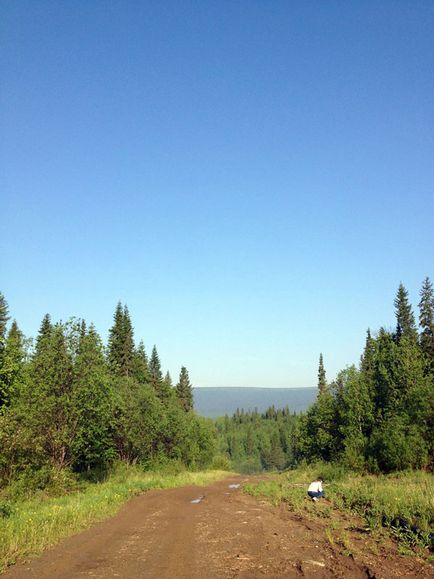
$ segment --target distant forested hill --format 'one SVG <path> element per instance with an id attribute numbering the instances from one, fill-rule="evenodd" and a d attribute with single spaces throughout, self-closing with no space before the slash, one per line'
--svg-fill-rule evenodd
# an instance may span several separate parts
<path id="1" fill-rule="evenodd" d="M 290 411 L 300 412 L 304 410 L 315 401 L 317 394 L 317 388 L 312 387 L 302 388 L 264 388 L 242 387 L 211 387 L 207 388 L 193 388 L 195 410 L 200 415 L 208 417 L 218 417 L 226 414 L 231 415 L 239 408 L 246 411 L 256 409 L 261 413 L 273 404 L 277 408 L 283 408 L 287 405 Z"/>

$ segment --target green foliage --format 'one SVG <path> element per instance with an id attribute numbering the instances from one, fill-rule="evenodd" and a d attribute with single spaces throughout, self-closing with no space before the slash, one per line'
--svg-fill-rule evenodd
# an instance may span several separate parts
<path id="1" fill-rule="evenodd" d="M 326 374 L 323 361 L 323 355 L 324 354 L 320 353 L 319 363 L 318 374 L 318 390 L 320 395 L 326 392 L 327 387 Z"/>
<path id="2" fill-rule="evenodd" d="M 374 337 L 369 330 L 359 368 L 353 366 L 340 371 L 335 380 L 327 384 L 322 354 L 319 363 L 317 400 L 304 415 L 298 416 L 288 410 L 271 407 L 264 413 L 240 411 L 212 422 L 198 417 L 193 410 L 192 388 L 186 368 L 182 366 L 178 384 L 173 388 L 169 373 L 164 377 L 158 353 L 154 345 L 149 361 L 142 341 L 136 348 L 131 320 L 127 306 L 117 305 L 106 351 L 94 327 L 81 320 L 53 324 L 48 314 L 44 317 L 31 356 L 27 352 L 26 341 L 15 321 L 8 330 L 9 311 L 4 297 L 0 294 L 0 480 L 18 493 L 27 488 L 33 492 L 46 488 L 74 487 L 74 481 L 63 480 L 64 473 L 85 473 L 88 478 L 105 475 L 115 460 L 140 464 L 145 468 L 160 465 L 194 469 L 207 467 L 216 460 L 247 473 L 268 470 L 281 471 L 305 461 L 339 462 L 344 468 L 356 471 L 388 472 L 409 468 L 428 468 L 434 466 L 434 377 L 431 364 L 432 342 L 433 292 L 431 282 L 426 278 L 421 292 L 420 315 L 421 335 L 417 336 L 413 314 L 404 285 L 400 285 L 395 301 L 397 328 L 395 335 L 382 328 Z"/>
<path id="3" fill-rule="evenodd" d="M 428 445 L 421 432 L 420 427 L 416 424 L 407 424 L 404 417 L 400 416 L 394 416 L 383 422 L 373 430 L 369 448 L 369 454 L 374 459 L 379 468 L 383 472 L 388 472 L 413 468 L 423 468 L 428 463 Z"/>
<path id="4" fill-rule="evenodd" d="M 269 447 L 263 447 L 261 454 L 261 461 L 263 465 L 265 470 L 280 470 L 284 467 L 286 462 L 286 458 L 281 446 L 279 435 L 278 431 L 274 431 L 271 437 Z"/>
<path id="5" fill-rule="evenodd" d="M 310 460 L 339 460 L 348 467 L 359 472 L 366 470 L 387 472 L 409 468 L 425 468 L 433 464 L 434 396 L 434 377 L 429 367 L 430 330 L 432 318 L 432 287 L 428 279 L 424 283 L 421 302 L 422 335 L 418 341 L 414 317 L 407 292 L 401 283 L 394 303 L 397 317 L 397 329 L 394 335 L 381 327 L 377 337 L 372 337 L 369 330 L 359 368 L 351 367 L 340 372 L 327 390 L 320 388 L 317 401 L 299 421 L 299 458 Z"/>
<path id="6" fill-rule="evenodd" d="M 336 457 L 339 440 L 337 420 L 337 406 L 334 398 L 331 392 L 327 391 L 318 397 L 317 401 L 307 412 L 301 419 L 299 427 L 300 453 L 302 457 L 306 457 L 312 460 L 331 460 Z"/>
<path id="7" fill-rule="evenodd" d="M 192 386 L 190 382 L 188 373 L 187 369 L 183 366 L 180 372 L 179 380 L 176 386 L 176 396 L 180 405 L 182 409 L 186 412 L 193 410 L 193 395 Z"/>
<path id="8" fill-rule="evenodd" d="M 149 373 L 148 360 L 143 341 L 141 341 L 136 349 L 135 349 L 133 357 L 133 376 L 136 381 L 141 384 L 145 384 L 149 382 Z"/>
<path id="9" fill-rule="evenodd" d="M 289 412 L 288 408 L 280 410 L 271 407 L 261 414 L 256 411 L 250 412 L 238 411 L 231 417 L 218 418 L 215 423 L 218 435 L 218 447 L 221 454 L 229 459 L 235 470 L 244 473 L 252 473 L 264 470 L 280 470 L 295 463 L 298 452 L 296 431 L 299 417 Z"/>
<path id="10" fill-rule="evenodd" d="M 21 383 L 23 379 L 24 363 L 26 355 L 24 345 L 24 338 L 22 333 L 19 329 L 15 320 L 14 320 L 8 333 L 5 341 L 3 350 L 0 357 L 0 409 L 8 407 L 16 396 Z"/>
<path id="11" fill-rule="evenodd" d="M 73 361 L 71 353 L 68 351 L 66 335 L 67 329 L 65 325 L 59 323 L 52 327 L 48 335 L 41 337 L 30 367 L 30 385 L 23 394 L 22 405 L 29 424 L 36 436 L 43 441 L 44 450 L 51 463 L 60 469 L 71 463 L 71 442 L 75 436 L 76 426 L 72 403 L 73 383 Z"/>
<path id="12" fill-rule="evenodd" d="M 410 540 L 429 547 L 431 542 L 430 535 L 434 527 L 434 492 L 433 475 L 428 473 L 407 471 L 397 475 L 355 475 L 339 464 L 327 463 L 301 464 L 297 469 L 284 473 L 273 479 L 243 486 L 244 491 L 254 496 L 267 498 L 275 506 L 284 501 L 291 510 L 303 512 L 312 516 L 330 516 L 331 509 L 346 510 L 364 517 L 370 528 L 374 529 L 385 526 L 391 529 L 394 535 L 406 543 Z M 323 477 L 327 503 L 313 503 L 306 498 L 307 489 L 310 482 L 319 476 Z"/>
<path id="13" fill-rule="evenodd" d="M 43 438 L 40 433 L 36 433 L 29 419 L 26 406 L 24 405 L 10 409 L 0 416 L 0 487 L 19 477 L 23 472 L 28 471 L 39 470 L 48 460 L 43 448 Z"/>
<path id="14" fill-rule="evenodd" d="M 82 483 L 77 491 L 65 494 L 59 489 L 61 496 L 55 496 L 43 494 L 27 498 L 21 498 L 12 503 L 0 500 L 0 518 L 2 511 L 6 513 L 1 521 L 0 562 L 0 572 L 5 570 L 7 566 L 17 561 L 39 553 L 70 535 L 75 534 L 89 525 L 114 515 L 127 500 L 134 496 L 155 488 L 162 489 L 188 485 L 205 485 L 228 476 L 228 472 L 214 471 L 191 473 L 184 470 L 176 472 L 165 470 L 157 472 L 145 472 L 140 467 L 120 464 L 111 470 L 106 479 L 98 484 Z"/>
<path id="15" fill-rule="evenodd" d="M 118 302 L 114 316 L 114 323 L 109 332 L 108 357 L 111 370 L 114 375 L 130 377 L 133 372 L 134 362 L 134 345 L 132 324 L 127 306 L 122 306 L 121 302 Z"/>
<path id="16" fill-rule="evenodd" d="M 84 470 L 94 468 L 105 468 L 116 456 L 112 434 L 113 401 L 114 397 L 111 388 L 111 384 L 104 357 L 102 343 L 93 326 L 91 326 L 88 332 L 84 331 L 80 337 L 77 354 L 74 365 L 74 388 L 72 394 L 71 412 L 74 417 L 75 425 L 75 434 L 72 445 L 71 453 L 74 466 L 77 470 Z"/>
<path id="17" fill-rule="evenodd" d="M 161 364 L 156 346 L 154 344 L 149 365 L 149 382 L 153 388 L 156 394 L 163 402 L 168 400 L 172 394 L 170 385 L 163 378 L 163 374 L 161 368 Z"/>
<path id="18" fill-rule="evenodd" d="M 424 281 L 420 294 L 419 311 L 420 309 L 419 320 L 421 329 L 420 338 L 420 347 L 425 356 L 426 366 L 428 373 L 434 374 L 434 291 L 433 286 L 428 276 Z"/>
<path id="19" fill-rule="evenodd" d="M 84 474 L 89 479 L 103 477 L 114 461 L 120 459 L 128 463 L 140 463 L 148 468 L 153 464 L 177 464 L 184 468 L 203 468 L 212 463 L 216 449 L 214 424 L 196 416 L 191 408 L 179 404 L 168 373 L 162 378 L 161 364 L 155 346 L 149 364 L 143 343 L 135 347 L 131 319 L 127 308 L 118 303 L 110 333 L 107 357 L 103 345 L 94 327 L 83 320 L 73 319 L 65 323 L 52 324 L 49 314 L 44 316 L 32 355 L 27 357 L 24 338 L 14 322 L 7 333 L 8 310 L 3 297 L 0 301 L 0 318 L 2 334 L 0 376 L 1 411 L 0 416 L 0 482 L 18 495 L 27 489 L 30 493 L 52 488 L 69 487 L 62 477 L 71 472 Z M 184 396 L 188 404 L 188 374 L 184 368 L 183 376 Z"/>
<path id="20" fill-rule="evenodd" d="M 13 510 L 10 504 L 9 504 L 5 502 L 0 502 L 0 518 L 7 518 L 12 514 Z"/>
<path id="21" fill-rule="evenodd" d="M 113 384 L 114 400 L 113 432 L 117 455 L 122 461 L 135 462 L 146 456 L 151 457 L 155 455 L 160 447 L 162 424 L 164 417 L 164 413 L 162 405 L 150 387 L 141 385 L 130 378 L 115 379 Z"/>
<path id="22" fill-rule="evenodd" d="M 413 340 L 417 340 L 417 333 L 414 315 L 409 300 L 408 293 L 402 283 L 399 286 L 396 297 L 394 302 L 396 318 L 397 322 L 395 338 L 398 344 L 402 336 L 405 336 Z"/>
<path id="23" fill-rule="evenodd" d="M 9 314 L 8 316 L 9 311 L 7 302 L 5 298 L 0 291 L 0 357 L 4 348 L 6 333 L 7 323 L 9 319 Z M 0 360 L 1 362 L 1 357 Z"/>
<path id="24" fill-rule="evenodd" d="M 9 403 L 10 394 L 5 375 L 6 372 L 5 367 L 5 362 L 4 358 L 5 352 L 7 323 L 9 319 L 8 310 L 8 305 L 2 293 L 0 293 L 0 410 Z"/>

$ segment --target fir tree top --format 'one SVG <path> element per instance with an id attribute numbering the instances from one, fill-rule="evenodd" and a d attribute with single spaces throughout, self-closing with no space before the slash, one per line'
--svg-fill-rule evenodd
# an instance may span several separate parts
<path id="1" fill-rule="evenodd" d="M 402 336 L 407 336 L 410 338 L 417 339 L 417 333 L 415 320 L 411 305 L 409 302 L 408 293 L 406 289 L 402 283 L 400 283 L 395 300 L 394 301 L 397 324 L 396 329 L 396 340 L 398 344 Z"/>
<path id="2" fill-rule="evenodd" d="M 326 374 L 323 361 L 323 355 L 324 354 L 320 353 L 319 361 L 318 376 L 318 385 L 319 395 L 320 395 L 324 394 L 327 390 Z"/>
<path id="3" fill-rule="evenodd" d="M 428 277 L 424 280 L 420 294 L 419 311 L 419 323 L 421 328 L 420 341 L 420 346 L 427 359 L 428 368 L 434 371 L 434 294 L 433 285 Z"/>
<path id="4" fill-rule="evenodd" d="M 4 346 L 6 335 L 6 329 L 7 323 L 9 319 L 8 310 L 8 305 L 2 293 L 0 291 L 0 348 L 1 350 Z"/>

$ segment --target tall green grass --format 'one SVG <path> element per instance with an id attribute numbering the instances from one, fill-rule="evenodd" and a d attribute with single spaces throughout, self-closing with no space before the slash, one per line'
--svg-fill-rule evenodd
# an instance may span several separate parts
<path id="1" fill-rule="evenodd" d="M 321 464 L 307 465 L 280 475 L 271 480 L 245 486 L 244 490 L 252 495 L 266 498 L 275 505 L 285 501 L 291 509 L 308 513 L 318 516 L 328 516 L 333 508 L 352 512 L 362 516 L 371 529 L 377 529 L 381 526 L 387 527 L 402 540 L 432 547 L 434 524 L 434 475 L 425 472 L 414 471 L 385 475 L 363 475 L 347 472 L 340 465 Z M 318 476 L 322 476 L 325 482 L 325 490 L 328 501 L 312 502 L 306 496 L 308 484 Z"/>
<path id="2" fill-rule="evenodd" d="M 52 497 L 41 495 L 28 499 L 7 503 L 2 503 L 3 509 L 0 513 L 0 572 L 10 565 L 31 555 L 39 554 L 45 549 L 57 543 L 62 539 L 79 531 L 93 523 L 114 515 L 125 502 L 131 497 L 151 489 L 165 489 L 188 485 L 204 485 L 226 477 L 231 473 L 225 471 L 183 472 L 176 473 L 146 472 L 137 467 L 119 465 L 115 470 L 103 483 L 86 483 L 80 491 L 58 497 Z"/>

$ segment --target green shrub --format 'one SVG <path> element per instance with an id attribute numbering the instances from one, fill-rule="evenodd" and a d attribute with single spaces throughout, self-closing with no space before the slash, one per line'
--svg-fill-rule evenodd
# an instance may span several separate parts
<path id="1" fill-rule="evenodd" d="M 31 496 L 38 492 L 42 492 L 49 496 L 58 496 L 78 489 L 79 485 L 77 476 L 68 469 L 58 469 L 49 465 L 45 465 L 36 470 L 27 469 L 21 472 L 10 484 L 3 492 L 3 494 L 13 500 L 23 499 Z"/>
<path id="2" fill-rule="evenodd" d="M 294 510 L 308 511 L 319 516 L 324 511 L 322 503 L 316 503 L 314 509 L 311 501 L 305 501 L 307 486 L 317 475 L 324 478 L 326 495 L 335 508 L 350 511 L 364 517 L 370 528 L 388 527 L 399 539 L 407 544 L 431 546 L 434 527 L 434 475 L 421 471 L 408 471 L 385 475 L 362 475 L 348 472 L 341 465 L 316 463 L 312 465 L 303 464 L 301 468 L 287 472 L 269 481 L 263 481 L 246 485 L 245 491 L 255 496 L 264 496 L 274 504 L 285 502 Z"/>
<path id="3" fill-rule="evenodd" d="M 0 502 L 0 518 L 7 518 L 12 514 L 13 510 L 10 504 L 4 502 Z"/>
<path id="4" fill-rule="evenodd" d="M 217 470 L 230 471 L 232 467 L 229 458 L 225 455 L 221 455 L 221 454 L 214 457 L 211 465 L 211 469 L 213 470 Z"/>

